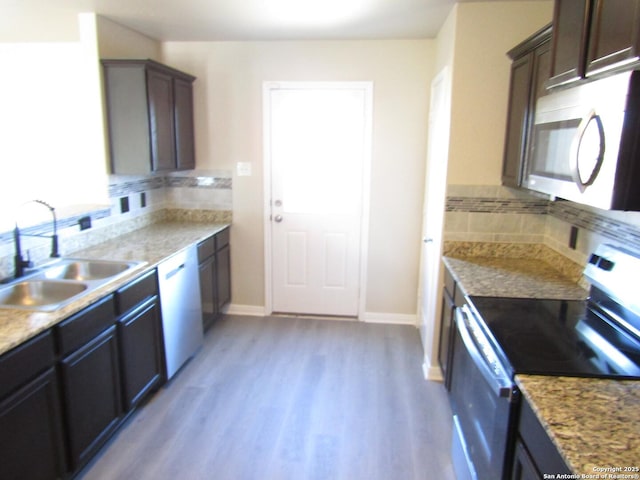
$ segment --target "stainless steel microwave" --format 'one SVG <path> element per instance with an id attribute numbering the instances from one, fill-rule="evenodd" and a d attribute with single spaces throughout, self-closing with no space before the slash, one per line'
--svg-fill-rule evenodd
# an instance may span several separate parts
<path id="1" fill-rule="evenodd" d="M 532 190 L 603 209 L 640 211 L 640 71 L 630 71 L 567 89 L 554 92 L 540 98 L 537 102 L 532 133 L 527 160 L 525 186 Z"/>

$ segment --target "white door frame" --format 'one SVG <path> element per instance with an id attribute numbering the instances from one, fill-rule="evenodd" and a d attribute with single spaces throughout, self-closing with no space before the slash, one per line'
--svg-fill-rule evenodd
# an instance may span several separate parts
<path id="1" fill-rule="evenodd" d="M 365 151 L 362 178 L 362 202 L 360 240 L 360 282 L 358 308 L 358 319 L 363 319 L 365 315 L 369 225 L 370 199 L 370 181 L 372 152 L 373 82 L 369 81 L 364 82 L 356 81 L 352 82 L 334 81 L 325 82 L 303 81 L 287 81 L 281 82 L 265 81 L 263 85 L 263 176 L 264 183 L 263 206 L 265 277 L 265 315 L 273 314 L 272 297 L 273 290 L 272 279 L 272 231 L 273 223 L 271 219 L 272 181 L 271 137 L 270 132 L 270 113 L 271 109 L 270 92 L 277 89 L 286 88 L 308 89 L 319 88 L 341 88 L 354 87 L 363 89 L 365 93 L 365 106 L 366 110 L 365 121 Z"/>
<path id="2" fill-rule="evenodd" d="M 420 266 L 420 283 L 418 301 L 418 312 L 420 329 L 424 352 L 423 371 L 426 379 L 442 380 L 441 372 L 438 362 L 438 344 L 440 332 L 439 314 L 442 306 L 439 295 L 442 290 L 441 269 L 444 217 L 446 198 L 446 181 L 449 149 L 450 131 L 451 81 L 450 68 L 446 65 L 434 78 L 431 83 L 431 88 L 426 176 L 425 181 L 425 200 L 423 210 L 423 242 Z M 443 141 L 443 158 L 437 157 L 434 146 Z M 438 126 L 443 128 L 443 132 L 435 132 L 434 123 L 439 122 Z M 436 259 L 434 264 L 426 265 L 432 259 Z M 441 98 L 435 96 L 439 90 Z M 435 103 L 439 101 L 443 103 L 439 106 Z M 436 139 L 434 133 L 439 135 Z M 436 188 L 431 187 L 435 184 Z"/>

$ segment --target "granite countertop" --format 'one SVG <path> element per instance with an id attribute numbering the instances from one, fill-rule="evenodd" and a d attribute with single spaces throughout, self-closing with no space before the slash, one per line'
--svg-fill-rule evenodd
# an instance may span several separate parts
<path id="1" fill-rule="evenodd" d="M 467 295 L 472 296 L 504 297 L 519 298 L 534 298 L 582 300 L 587 297 L 588 292 L 575 282 L 556 270 L 547 263 L 539 260 L 516 258 L 478 257 L 455 258 L 444 256 L 444 261 Z"/>
<path id="2" fill-rule="evenodd" d="M 570 469 L 582 478 L 640 478 L 640 461 L 640 382 L 591 378 L 551 377 L 528 375 L 516 375 L 517 384 Z M 603 476 L 608 472 L 612 472 L 612 477 Z M 628 473 L 629 477 L 615 476 Z M 608 468 L 621 470 L 601 470 Z"/>
<path id="3" fill-rule="evenodd" d="M 75 252 L 67 256 L 76 258 L 133 261 L 140 261 L 144 263 L 129 270 L 126 274 L 57 310 L 52 312 L 41 312 L 18 309 L 0 308 L 0 355 L 42 332 L 108 294 L 116 290 L 141 274 L 154 268 L 165 259 L 227 227 L 229 224 L 174 222 L 161 222 L 122 235 L 92 247 Z"/>

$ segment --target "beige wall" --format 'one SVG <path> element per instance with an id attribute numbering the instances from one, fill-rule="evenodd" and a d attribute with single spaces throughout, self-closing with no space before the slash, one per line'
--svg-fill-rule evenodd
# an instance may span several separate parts
<path id="1" fill-rule="evenodd" d="M 448 184 L 479 185 L 500 185 L 509 81 L 510 60 L 505 53 L 529 35 L 551 22 L 553 5 L 551 1 L 532 1 L 528 2 L 485 2 L 461 3 L 456 6 L 455 56 L 453 65 L 452 116 Z"/>
<path id="2" fill-rule="evenodd" d="M 235 169 L 236 162 L 251 162 L 253 169 L 252 177 L 233 177 L 233 304 L 262 307 L 264 302 L 262 123 L 262 82 L 267 81 L 374 81 L 373 157 L 371 173 L 371 213 L 366 308 L 366 312 L 415 316 L 420 239 L 420 220 L 422 206 L 429 86 L 433 74 L 434 40 L 386 41 L 314 42 L 261 42 L 167 43 L 163 45 L 163 61 L 196 75 L 195 91 L 197 168 L 202 169 Z"/>
<path id="3" fill-rule="evenodd" d="M 451 117 L 447 182 L 449 191 L 456 185 L 500 185 L 510 66 L 506 52 L 552 20 L 552 1 L 535 1 L 531 2 L 477 2 L 456 4 L 438 34 L 436 52 L 436 73 L 446 66 L 450 68 L 452 82 L 451 97 Z M 426 375 L 431 378 L 439 378 L 437 354 L 440 330 L 439 322 L 441 305 L 437 304 L 435 318 L 421 318 L 420 330 L 425 355 L 423 367 Z M 438 292 L 442 291 L 442 271 Z M 445 199 L 440 199 L 443 210 Z M 447 215 L 449 227 L 451 215 Z"/>

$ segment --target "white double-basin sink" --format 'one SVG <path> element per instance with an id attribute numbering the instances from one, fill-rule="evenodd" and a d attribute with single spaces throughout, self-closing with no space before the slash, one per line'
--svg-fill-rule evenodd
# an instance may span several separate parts
<path id="1" fill-rule="evenodd" d="M 131 269 L 144 263 L 136 261 L 115 261 L 72 258 L 62 258 L 35 272 L 15 280 L 5 286 L 0 286 L 0 308 L 12 308 L 42 311 L 54 311 L 83 296 L 122 276 Z"/>

